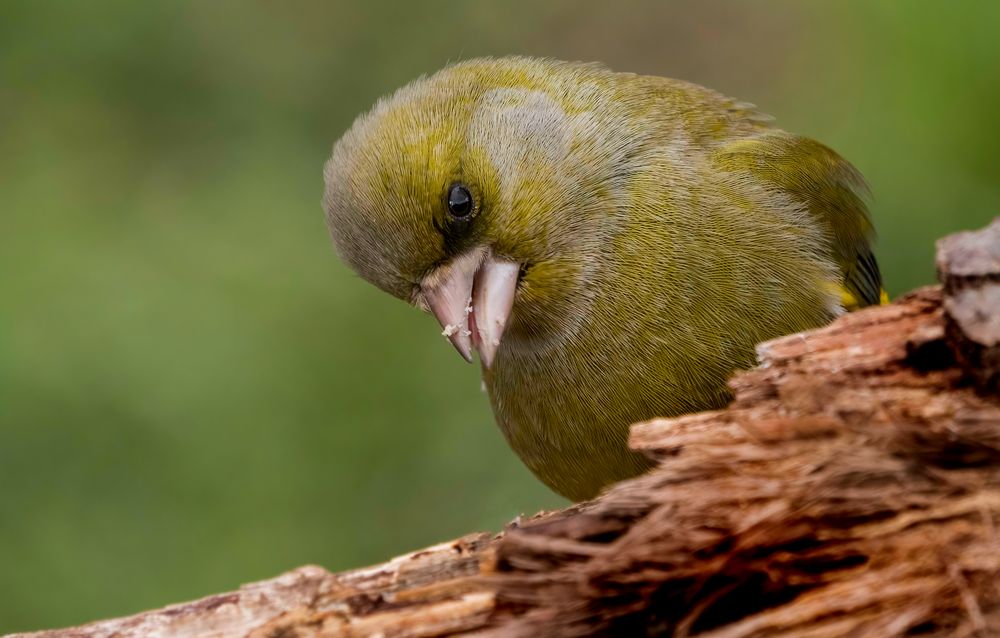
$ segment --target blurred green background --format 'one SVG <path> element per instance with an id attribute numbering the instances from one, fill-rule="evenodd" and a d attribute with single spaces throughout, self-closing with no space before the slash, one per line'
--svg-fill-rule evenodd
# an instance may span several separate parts
<path id="1" fill-rule="evenodd" d="M 78 623 L 226 590 L 307 562 L 341 571 L 478 529 L 496 529 L 516 515 L 563 504 L 523 469 L 496 429 L 476 374 L 440 337 L 435 322 L 359 280 L 338 262 L 329 244 L 321 213 L 322 167 L 332 143 L 379 95 L 451 61 L 479 55 L 518 53 L 605 62 L 614 68 L 688 79 L 756 103 L 789 130 L 817 137 L 850 158 L 872 182 L 880 258 L 891 294 L 933 280 L 933 239 L 953 230 L 981 226 L 1000 211 L 997 110 L 1000 103 L 1000 3 L 916 1 L 612 2 L 272 2 L 123 0 L 100 2 L 3 2 L 0 15 L 0 633 Z"/>

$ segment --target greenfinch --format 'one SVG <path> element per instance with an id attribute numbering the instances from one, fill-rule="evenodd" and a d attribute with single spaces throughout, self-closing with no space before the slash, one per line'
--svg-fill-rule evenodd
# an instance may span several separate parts
<path id="1" fill-rule="evenodd" d="M 640 420 L 722 407 L 730 397 L 726 382 L 733 370 L 756 365 L 755 343 L 821 325 L 846 310 L 879 303 L 884 295 L 872 248 L 873 228 L 865 205 L 866 185 L 858 171 L 826 145 L 776 129 L 753 106 L 683 81 L 611 71 L 602 65 L 512 57 L 464 61 L 404 86 L 359 117 L 336 144 L 324 171 L 326 220 L 339 255 L 357 274 L 390 294 L 434 314 L 454 347 L 468 362 L 475 351 L 496 420 L 511 447 L 539 479 L 570 500 L 591 498 L 608 484 L 645 471 L 651 462 L 627 447 L 628 426 Z"/>

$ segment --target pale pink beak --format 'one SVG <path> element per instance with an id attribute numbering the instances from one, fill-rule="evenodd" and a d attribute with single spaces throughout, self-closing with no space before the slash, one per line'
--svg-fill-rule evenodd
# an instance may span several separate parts
<path id="1" fill-rule="evenodd" d="M 421 284 L 423 300 L 442 326 L 442 334 L 448 338 L 457 350 L 468 362 L 472 361 L 472 349 L 476 347 L 484 367 L 491 368 L 511 311 L 517 286 L 520 267 L 518 263 L 496 257 L 482 248 L 461 255 L 427 275 Z"/>

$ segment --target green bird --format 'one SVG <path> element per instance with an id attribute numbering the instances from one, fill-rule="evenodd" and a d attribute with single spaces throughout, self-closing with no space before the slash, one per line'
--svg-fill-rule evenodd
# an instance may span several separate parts
<path id="1" fill-rule="evenodd" d="M 820 326 L 845 311 L 883 300 L 879 270 L 872 252 L 873 228 L 865 204 L 866 185 L 858 171 L 826 145 L 776 129 L 750 105 L 688 82 L 612 71 L 601 65 L 512 57 L 464 61 L 403 87 L 359 117 L 336 144 L 325 169 L 325 216 L 339 255 L 360 276 L 394 296 L 434 314 L 454 347 L 469 362 L 478 351 L 483 380 L 497 421 L 510 446 L 541 481 L 571 500 L 591 498 L 606 485 L 647 470 L 651 461 L 627 448 L 628 425 L 640 420 L 722 407 L 730 397 L 725 381 L 734 370 L 756 365 L 755 344 L 778 336 Z"/>

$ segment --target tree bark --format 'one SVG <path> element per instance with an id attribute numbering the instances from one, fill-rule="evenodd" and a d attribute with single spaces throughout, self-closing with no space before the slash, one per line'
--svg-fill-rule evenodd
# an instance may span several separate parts
<path id="1" fill-rule="evenodd" d="M 512 524 L 499 535 L 475 534 L 364 569 L 335 574 L 310 565 L 226 594 L 76 628 L 28 634 L 38 638 L 163 636 L 342 637 L 667 635 L 708 637 L 969 636 L 1000 635 L 1000 316 L 1000 218 L 984 230 L 951 236 L 938 243 L 939 286 L 917 290 L 892 304 L 845 315 L 826 327 L 770 341 L 759 346 L 760 366 L 732 378 L 734 400 L 727 409 L 634 425 L 630 443 L 660 463 L 649 474 L 614 485 L 596 500 Z"/>

